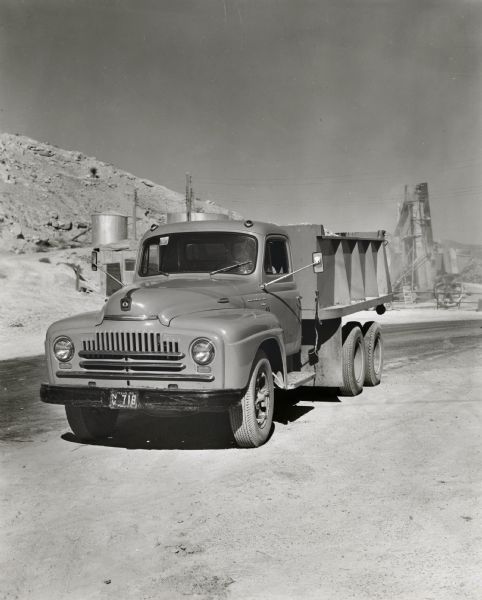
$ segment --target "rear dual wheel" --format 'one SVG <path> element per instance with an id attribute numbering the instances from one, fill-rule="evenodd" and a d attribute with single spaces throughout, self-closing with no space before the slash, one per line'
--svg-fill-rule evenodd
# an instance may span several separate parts
<path id="1" fill-rule="evenodd" d="M 364 383 L 367 386 L 375 386 L 380 383 L 383 369 L 383 341 L 380 324 L 373 322 L 367 322 L 364 325 L 362 330 L 365 344 L 365 350 L 367 361 Z"/>
<path id="2" fill-rule="evenodd" d="M 364 386 L 374 386 L 380 384 L 383 366 L 383 344 L 380 325 L 375 322 L 368 322 L 362 327 L 357 323 L 348 323 L 343 329 L 342 342 L 342 366 L 343 384 L 340 388 L 341 395 L 354 396 L 360 394 Z"/>
<path id="3" fill-rule="evenodd" d="M 342 371 L 343 383 L 340 387 L 341 394 L 347 396 L 355 396 L 362 392 L 366 369 L 366 356 L 362 331 L 356 323 L 348 324 L 343 328 L 342 335 Z"/>

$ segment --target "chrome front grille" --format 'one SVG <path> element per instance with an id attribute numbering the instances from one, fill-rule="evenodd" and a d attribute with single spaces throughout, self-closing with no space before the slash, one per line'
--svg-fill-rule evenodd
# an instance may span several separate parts
<path id="1" fill-rule="evenodd" d="M 96 332 L 95 336 L 81 340 L 81 348 L 78 353 L 80 369 L 99 377 L 112 373 L 116 373 L 127 379 L 137 373 L 137 379 L 143 374 L 148 378 L 154 373 L 176 373 L 184 370 L 186 366 L 182 361 L 185 357 L 184 353 L 180 352 L 180 345 L 178 340 L 158 333 L 149 332 L 115 331 Z"/>
<path id="2" fill-rule="evenodd" d="M 82 341 L 83 349 L 84 352 L 97 352 L 146 353 L 179 354 L 179 343 L 177 340 L 167 339 L 159 333 L 145 332 L 100 332 L 96 333 L 95 338 Z"/>

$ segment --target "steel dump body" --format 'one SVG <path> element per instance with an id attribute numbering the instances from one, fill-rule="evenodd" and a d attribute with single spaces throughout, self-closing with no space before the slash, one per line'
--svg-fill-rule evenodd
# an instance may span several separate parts
<path id="1" fill-rule="evenodd" d="M 42 401 L 65 405 L 69 422 L 76 435 L 92 438 L 92 431 L 107 433 L 106 424 L 119 409 L 155 410 L 165 414 L 175 411 L 213 411 L 229 409 L 233 432 L 240 445 L 258 445 L 267 439 L 266 432 L 260 434 L 264 417 L 270 422 L 273 408 L 259 413 L 260 391 L 249 391 L 263 381 L 263 394 L 272 394 L 272 385 L 289 390 L 302 384 L 347 389 L 347 331 L 340 317 L 378 306 L 392 300 L 383 233 L 326 235 L 322 225 L 301 225 L 282 227 L 264 223 L 206 221 L 153 227 L 141 240 L 133 283 L 112 294 L 98 313 L 88 313 L 51 324 L 47 333 L 46 346 L 49 382 L 41 386 Z M 258 406 L 256 419 L 252 414 L 247 425 L 243 420 L 251 402 Z M 240 252 L 250 252 L 250 260 L 239 259 Z M 360 348 L 361 328 L 353 338 Z M 247 430 L 259 424 L 256 436 Z M 321 260 L 314 268 L 314 254 Z"/>
<path id="2" fill-rule="evenodd" d="M 383 232 L 371 233 L 345 233 L 334 235 L 324 235 L 322 225 L 292 225 L 284 227 L 290 237 L 294 270 L 306 265 L 312 252 L 321 252 L 323 259 L 323 270 L 320 274 L 306 269 L 295 276 L 297 285 L 302 297 L 302 319 L 313 319 L 317 309 L 318 319 L 332 319 L 370 308 L 391 301 L 392 295 Z"/>

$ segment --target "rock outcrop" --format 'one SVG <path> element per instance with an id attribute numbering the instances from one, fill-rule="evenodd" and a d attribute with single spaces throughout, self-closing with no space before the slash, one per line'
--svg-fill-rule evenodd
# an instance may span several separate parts
<path id="1" fill-rule="evenodd" d="M 69 151 L 22 136 L 4 133 L 0 135 L 0 249 L 19 253 L 49 248 L 90 243 L 91 214 L 98 212 L 111 211 L 131 216 L 134 194 L 137 190 L 138 216 L 137 232 L 143 232 L 154 222 L 164 222 L 167 213 L 184 211 L 185 207 L 184 195 L 156 183 L 136 176 L 76 151 Z M 196 200 L 195 211 L 234 214 L 210 201 Z"/>

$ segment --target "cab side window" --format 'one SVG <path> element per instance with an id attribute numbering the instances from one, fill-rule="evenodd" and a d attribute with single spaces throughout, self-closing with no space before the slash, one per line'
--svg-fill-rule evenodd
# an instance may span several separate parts
<path id="1" fill-rule="evenodd" d="M 160 248 L 159 244 L 158 239 L 156 239 L 145 247 L 143 253 L 141 267 L 141 275 L 146 276 L 156 275 L 159 274 L 160 262 Z"/>
<path id="2" fill-rule="evenodd" d="M 287 241 L 281 238 L 271 238 L 266 241 L 264 264 L 264 270 L 266 274 L 284 274 L 289 273 L 289 263 Z"/>

